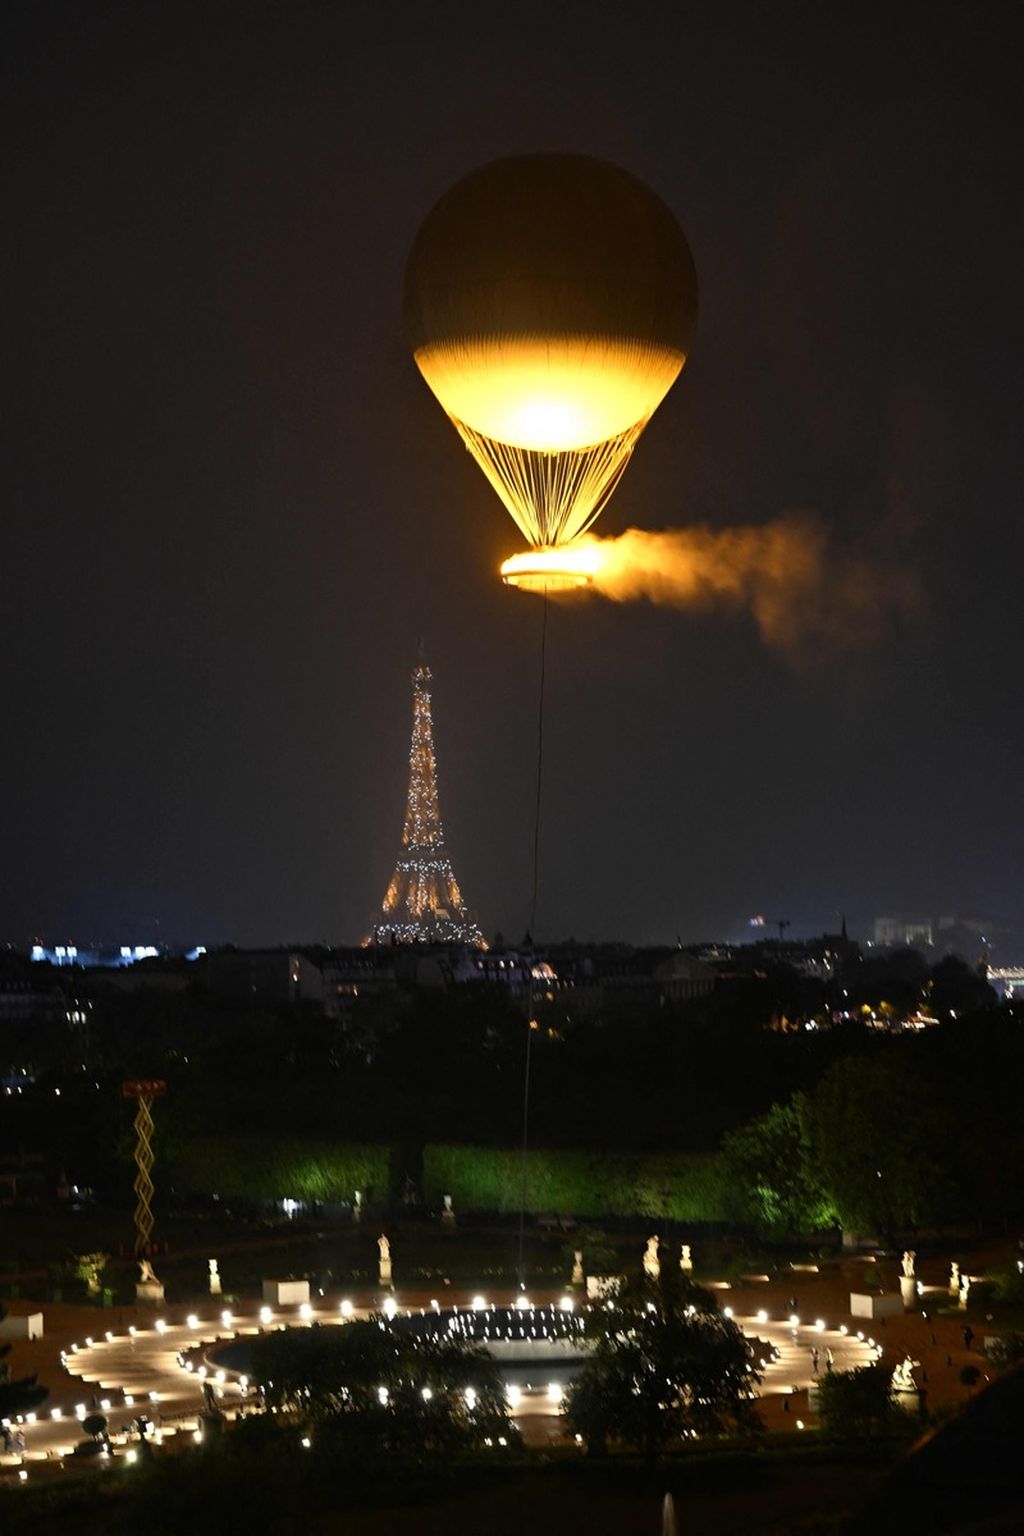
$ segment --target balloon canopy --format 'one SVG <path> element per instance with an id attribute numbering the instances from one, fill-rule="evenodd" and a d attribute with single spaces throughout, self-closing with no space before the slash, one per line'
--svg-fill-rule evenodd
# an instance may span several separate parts
<path id="1" fill-rule="evenodd" d="M 470 173 L 447 193 L 428 216 L 414 244 L 405 279 L 405 316 L 410 343 L 419 369 L 531 545 L 549 547 L 568 543 L 588 528 L 615 487 L 637 439 L 686 362 L 697 318 L 697 281 L 689 246 L 671 212 L 648 188 L 622 169 L 588 157 L 550 154 L 500 160 Z"/>

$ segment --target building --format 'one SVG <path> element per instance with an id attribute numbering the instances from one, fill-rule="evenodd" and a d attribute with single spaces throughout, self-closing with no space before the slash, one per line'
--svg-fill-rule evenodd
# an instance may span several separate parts
<path id="1" fill-rule="evenodd" d="M 324 981 L 320 968 L 299 951 L 265 950 L 247 951 L 227 949 L 212 952 L 207 957 L 207 983 L 211 992 L 222 996 L 245 1000 L 271 1007 L 289 1007 L 301 1002 L 323 1005 Z"/>
<path id="2" fill-rule="evenodd" d="M 934 943 L 934 932 L 932 920 L 928 918 L 900 916 L 883 916 L 875 918 L 873 926 L 873 942 L 875 946 L 886 948 L 932 948 Z"/>

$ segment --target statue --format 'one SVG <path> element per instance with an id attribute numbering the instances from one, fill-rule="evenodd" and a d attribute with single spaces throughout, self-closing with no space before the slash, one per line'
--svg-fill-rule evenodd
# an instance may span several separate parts
<path id="1" fill-rule="evenodd" d="M 916 1251 L 912 1250 L 905 1250 L 902 1257 L 902 1265 L 903 1277 L 907 1279 L 914 1279 Z"/>
<path id="2" fill-rule="evenodd" d="M 582 1250 L 574 1250 L 573 1263 L 571 1280 L 571 1284 L 575 1286 L 584 1284 L 583 1255 Z"/>
<path id="3" fill-rule="evenodd" d="M 441 1216 L 442 1224 L 448 1227 L 454 1227 L 456 1224 L 456 1219 L 453 1207 L 453 1197 L 449 1194 L 443 1195 L 443 1208 Z"/>
<path id="4" fill-rule="evenodd" d="M 139 1279 L 136 1285 L 136 1301 L 158 1305 L 163 1302 L 165 1298 L 164 1287 L 155 1274 L 151 1260 L 142 1257 L 139 1261 Z"/>
<path id="5" fill-rule="evenodd" d="M 891 1385 L 893 1393 L 912 1392 L 917 1390 L 912 1372 L 914 1367 L 921 1363 L 907 1356 L 896 1367 L 893 1372 Z"/>
<path id="6" fill-rule="evenodd" d="M 681 1248 L 679 1263 L 680 1270 L 686 1273 L 691 1273 L 693 1269 L 693 1263 L 691 1253 L 691 1245 L 687 1243 L 682 1243 Z"/>
<path id="7" fill-rule="evenodd" d="M 958 1296 L 960 1291 L 961 1283 L 959 1262 L 951 1261 L 951 1266 L 948 1287 L 950 1294 Z"/>
<path id="8" fill-rule="evenodd" d="M 646 1276 L 651 1279 L 657 1280 L 660 1276 L 659 1241 L 658 1235 L 653 1235 L 647 1241 L 646 1247 L 643 1258 L 643 1269 Z"/>
<path id="9" fill-rule="evenodd" d="M 382 1234 L 378 1239 L 379 1261 L 379 1282 L 380 1286 L 392 1287 L 392 1262 L 389 1238 Z"/>
<path id="10" fill-rule="evenodd" d="M 220 1296 L 222 1293 L 222 1285 L 219 1270 L 218 1260 L 214 1258 L 208 1260 L 209 1280 L 209 1294 L 212 1296 Z"/>

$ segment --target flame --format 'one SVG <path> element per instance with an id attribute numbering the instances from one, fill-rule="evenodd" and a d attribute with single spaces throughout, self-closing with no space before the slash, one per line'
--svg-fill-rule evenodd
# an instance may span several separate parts
<path id="1" fill-rule="evenodd" d="M 589 534 L 562 547 L 536 549 L 514 557 L 502 566 L 503 580 L 526 590 L 557 592 L 582 587 L 615 602 L 642 601 L 698 610 L 721 606 L 750 610 L 765 642 L 804 661 L 817 646 L 833 650 L 865 649 L 886 637 L 894 624 L 918 615 L 923 602 L 916 573 L 895 563 L 879 564 L 858 548 L 840 548 L 820 518 L 809 512 L 794 512 L 767 523 L 716 530 L 702 525 L 653 532 L 631 528 L 616 538 L 601 539 Z"/>
<path id="2" fill-rule="evenodd" d="M 528 591 L 567 591 L 586 586 L 591 582 L 603 560 L 603 548 L 597 540 L 578 540 L 564 546 L 538 547 L 511 557 L 501 565 L 501 578 L 506 584 Z"/>

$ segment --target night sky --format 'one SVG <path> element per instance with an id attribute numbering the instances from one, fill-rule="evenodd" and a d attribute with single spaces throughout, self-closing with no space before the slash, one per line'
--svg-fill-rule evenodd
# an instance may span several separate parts
<path id="1" fill-rule="evenodd" d="M 686 228 L 701 280 L 701 315 L 692 359 L 646 434 L 599 530 L 757 523 L 808 508 L 828 527 L 837 566 L 847 553 L 913 577 L 921 601 L 863 643 L 811 644 L 796 658 L 767 647 L 749 613 L 582 601 L 551 608 L 540 936 L 667 941 L 739 934 L 752 912 L 792 918 L 794 934 L 835 926 L 841 908 L 857 936 L 883 911 L 984 913 L 1021 932 L 1022 699 L 1020 38 L 1014 5 L 714 6 L 249 4 L 6 4 L 2 22 L 3 249 L 2 838 L 0 937 L 12 942 L 355 942 L 369 929 L 398 849 L 407 771 L 411 669 L 422 637 L 432 670 L 442 807 L 457 875 L 485 934 L 521 935 L 529 910 L 540 602 L 501 588 L 495 569 L 522 541 L 415 369 L 403 339 L 400 286 L 411 239 L 435 199 L 466 170 L 498 155 L 556 148 L 611 158 L 654 186 Z M 1024 946 L 1006 933 L 995 955 L 1019 960 Z"/>

